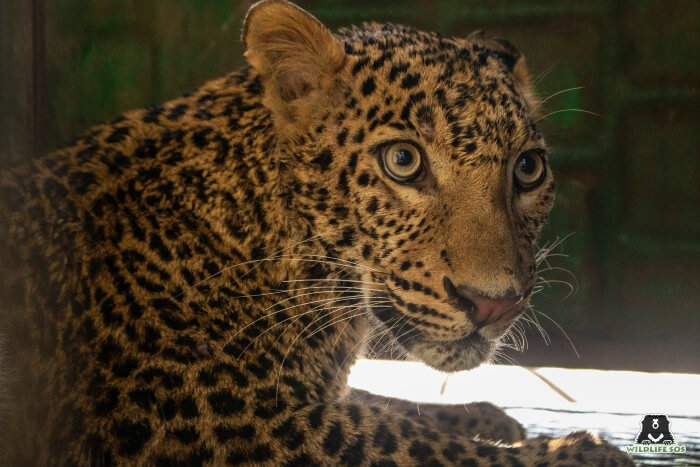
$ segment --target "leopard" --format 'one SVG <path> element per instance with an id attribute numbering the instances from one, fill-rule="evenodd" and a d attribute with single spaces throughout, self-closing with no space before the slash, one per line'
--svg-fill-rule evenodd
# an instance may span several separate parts
<path id="1" fill-rule="evenodd" d="M 7 408 L 2 427 L 2 465 L 528 465 L 631 465 L 630 458 L 602 439 L 583 430 L 558 438 L 528 437 L 520 424 L 489 402 L 455 406 L 394 400 L 347 387 L 349 370 L 375 336 L 384 336 L 411 357 L 445 373 L 468 370 L 490 360 L 531 299 L 535 277 L 535 244 L 554 201 L 554 180 L 543 135 L 536 124 L 537 103 L 524 58 L 512 44 L 479 31 L 466 37 L 449 37 L 392 23 L 367 23 L 333 32 L 308 12 L 283 0 L 264 0 L 251 6 L 241 31 L 247 65 L 164 104 L 126 112 L 111 122 L 96 125 L 65 147 L 0 173 L 0 313 L 4 332 Z"/>

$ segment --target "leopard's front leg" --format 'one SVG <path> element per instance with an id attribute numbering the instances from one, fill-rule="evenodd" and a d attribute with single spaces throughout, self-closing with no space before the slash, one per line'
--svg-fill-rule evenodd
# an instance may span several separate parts
<path id="1" fill-rule="evenodd" d="M 441 432 L 429 428 L 411 416 L 383 411 L 376 405 L 328 403 L 295 407 L 263 425 L 255 426 L 254 434 L 232 429 L 233 435 L 218 442 L 214 448 L 213 463 L 252 463 L 266 465 L 379 465 L 385 466 L 402 465 L 494 465 L 536 465 L 540 463 L 551 465 L 619 465 L 633 465 L 629 457 L 611 445 L 587 433 L 579 433 L 556 439 L 539 437 L 514 446 L 500 446 L 488 440 L 476 440 L 466 435 Z"/>
<path id="2" fill-rule="evenodd" d="M 352 389 L 344 400 L 349 403 L 367 404 L 375 406 L 383 410 L 406 415 L 441 432 L 465 435 L 470 437 L 478 436 L 483 439 L 511 443 L 525 439 L 526 431 L 518 421 L 509 416 L 502 410 L 488 402 L 481 402 L 465 404 L 437 404 L 419 403 L 411 401 L 380 396 L 362 390 Z"/>

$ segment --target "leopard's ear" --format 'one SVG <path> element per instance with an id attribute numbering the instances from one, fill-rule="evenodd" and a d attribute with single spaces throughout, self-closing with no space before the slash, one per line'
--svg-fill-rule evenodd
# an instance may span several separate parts
<path id="1" fill-rule="evenodd" d="M 501 61 L 508 71 L 512 73 L 515 80 L 525 97 L 532 106 L 536 107 L 537 99 L 531 84 L 531 81 L 525 57 L 507 40 L 500 38 L 488 36 L 481 30 L 477 30 L 470 34 L 467 39 L 480 45 L 486 48 L 490 53 Z"/>
<path id="2" fill-rule="evenodd" d="M 532 115 L 536 117 L 540 116 L 539 112 L 540 106 L 539 104 L 540 100 L 537 95 L 533 86 L 526 60 L 522 54 L 518 54 L 517 59 L 513 67 L 513 75 L 531 109 L 535 109 Z"/>
<path id="3" fill-rule="evenodd" d="M 310 111 L 309 104 L 315 101 L 323 105 L 324 97 L 333 86 L 337 74 L 345 62 L 344 48 L 333 34 L 323 24 L 310 14 L 293 4 L 282 0 L 263 0 L 253 5 L 246 16 L 241 40 L 246 48 L 245 56 L 249 63 L 260 75 L 264 89 L 264 103 L 279 119 L 300 124 Z"/>

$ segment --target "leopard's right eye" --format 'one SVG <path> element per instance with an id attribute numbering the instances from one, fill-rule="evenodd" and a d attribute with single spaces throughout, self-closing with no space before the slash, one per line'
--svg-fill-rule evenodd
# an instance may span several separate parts
<path id="1" fill-rule="evenodd" d="M 388 145 L 382 149 L 380 156 L 381 165 L 387 175 L 396 181 L 402 183 L 410 182 L 416 180 L 421 174 L 423 170 L 423 163 L 420 150 L 413 144 L 406 142 L 397 142 Z"/>
<path id="2" fill-rule="evenodd" d="M 514 174 L 516 185 L 521 191 L 528 191 L 533 189 L 540 185 L 544 180 L 546 175 L 546 165 L 541 150 L 528 150 L 519 156 L 515 163 Z"/>

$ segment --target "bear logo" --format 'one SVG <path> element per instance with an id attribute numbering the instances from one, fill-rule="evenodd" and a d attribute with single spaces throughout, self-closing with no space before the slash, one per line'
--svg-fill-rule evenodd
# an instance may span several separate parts
<path id="1" fill-rule="evenodd" d="M 670 422 L 667 416 L 662 414 L 649 414 L 644 416 L 643 420 L 641 422 L 641 430 L 636 440 L 636 444 L 675 444 L 675 440 L 670 430 Z"/>

